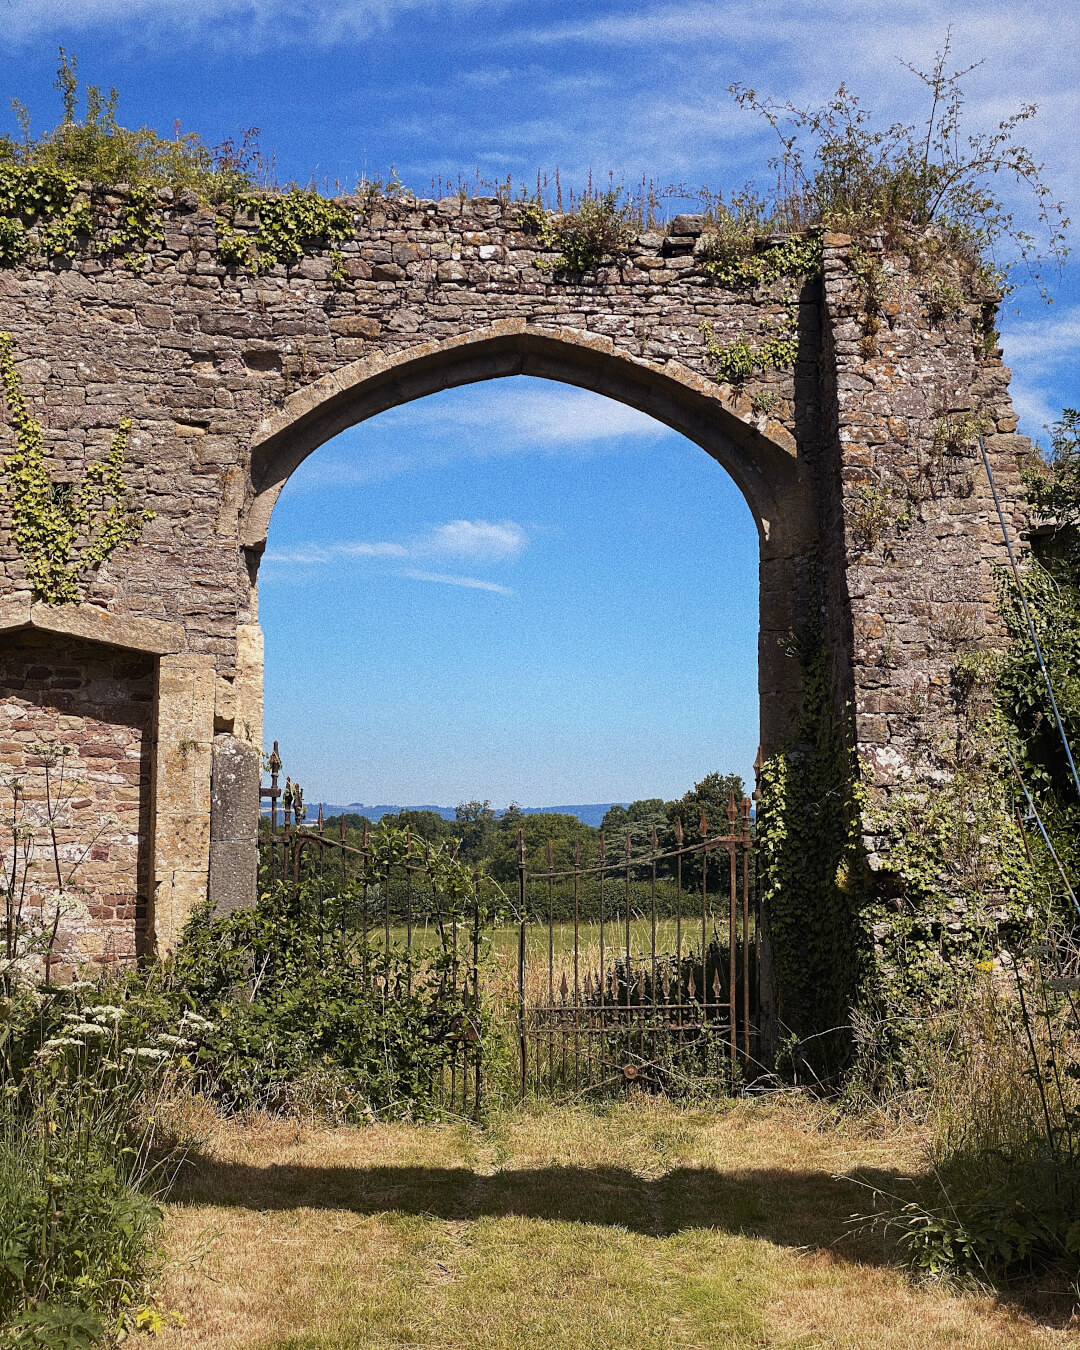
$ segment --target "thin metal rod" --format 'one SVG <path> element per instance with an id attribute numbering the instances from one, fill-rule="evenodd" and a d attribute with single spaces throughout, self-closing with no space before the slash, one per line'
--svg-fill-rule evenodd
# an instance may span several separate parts
<path id="1" fill-rule="evenodd" d="M 526 863 L 523 830 L 519 827 L 518 838 L 518 880 L 519 922 L 518 967 L 520 1076 L 520 1100 L 525 1101 L 527 1090 L 527 1060 L 525 1006 L 525 953 L 526 931 Z"/>
<path id="2" fill-rule="evenodd" d="M 980 435 L 978 439 L 984 466 L 991 489 L 1011 568 L 1017 587 L 1026 621 L 1053 711 L 1057 727 L 1067 758 L 1076 791 L 1080 797 L 1080 781 L 1070 744 L 1063 725 L 1050 677 L 1023 587 L 986 448 L 984 437 Z"/>
<path id="3" fill-rule="evenodd" d="M 749 1068 L 750 1060 L 750 977 L 749 954 L 749 871 L 751 851 L 750 820 L 750 798 L 743 797 L 743 817 L 744 839 L 742 850 L 743 884 L 742 889 L 742 958 L 743 980 L 743 1040 L 744 1064 Z"/>
<path id="4" fill-rule="evenodd" d="M 1026 785 L 1007 745 L 1005 745 L 1005 753 L 1024 794 L 1025 798 L 1038 826 L 1041 835 L 1057 867 L 1074 906 L 1080 915 L 1080 905 L 1063 865 L 1052 844 L 1044 824 Z"/>

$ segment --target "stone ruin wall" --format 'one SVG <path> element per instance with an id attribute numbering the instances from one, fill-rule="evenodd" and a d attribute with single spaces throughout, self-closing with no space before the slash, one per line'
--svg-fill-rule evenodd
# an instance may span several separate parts
<path id="1" fill-rule="evenodd" d="M 73 877 L 57 938 L 56 960 L 63 967 L 87 958 L 105 964 L 130 962 L 145 950 L 150 868 L 151 751 L 155 689 L 154 662 L 146 655 L 123 652 L 102 645 L 30 630 L 11 634 L 0 642 L 0 753 L 6 774 L 19 778 L 33 798 L 21 822 L 34 833 L 26 859 L 33 867 L 17 869 L 24 916 L 39 930 L 52 926 L 58 904 L 50 820 L 56 825 L 61 879 Z M 0 845 L 11 859 L 13 800 L 8 796 L 0 822 Z M 49 767 L 49 797 L 44 794 L 42 743 L 61 748 L 61 757 Z"/>
<path id="2" fill-rule="evenodd" d="M 841 697 L 852 705 L 858 744 L 877 790 L 885 791 L 918 769 L 913 689 L 926 694 L 925 717 L 947 711 L 953 613 L 991 637 L 999 633 L 990 566 L 1004 559 L 999 530 L 981 467 L 968 456 L 940 464 L 934 426 L 950 411 L 984 411 L 994 423 L 989 443 L 1000 487 L 1012 513 L 1018 494 L 1017 458 L 1030 448 L 1016 433 L 1006 369 L 979 348 L 985 296 L 931 323 L 924 280 L 880 251 L 886 281 L 882 330 L 867 344 L 862 292 L 851 262 L 851 240 L 826 237 L 824 282 L 803 287 L 796 308 L 800 357 L 794 367 L 717 388 L 702 325 L 721 343 L 755 341 L 783 323 L 786 304 L 775 293 L 723 291 L 700 270 L 701 218 L 680 217 L 669 234 L 642 233 L 625 258 L 584 280 L 568 281 L 536 267 L 538 240 L 521 229 L 518 207 L 493 200 L 345 200 L 356 212 L 356 236 L 340 245 L 346 281 L 333 279 L 327 253 L 257 278 L 218 263 L 214 214 L 187 194 L 161 193 L 163 235 L 140 272 L 119 262 L 80 256 L 70 265 L 0 272 L 0 330 L 11 331 L 26 393 L 43 426 L 56 477 L 75 474 L 104 450 L 122 415 L 133 419 L 127 476 L 141 503 L 157 513 L 138 546 L 111 558 L 86 589 L 86 614 L 108 621 L 100 658 L 65 653 L 62 676 L 19 688 L 30 611 L 24 569 L 0 517 L 0 649 L 3 651 L 3 746 L 65 734 L 88 764 L 87 750 L 112 740 L 119 793 L 137 792 L 141 818 L 152 815 L 137 849 L 126 835 L 96 859 L 85 951 L 131 955 L 143 896 L 159 948 L 170 944 L 189 909 L 205 892 L 214 847 L 222 888 L 244 890 L 227 861 L 250 842 L 251 765 L 217 775 L 239 785 L 216 795 L 211 843 L 211 766 L 262 738 L 257 567 L 278 479 L 322 436 L 349 422 L 349 398 L 379 386 L 364 414 L 424 391 L 515 370 L 575 379 L 666 418 L 669 407 L 730 468 L 762 527 L 760 656 L 764 739 L 775 750 L 791 725 L 799 684 L 798 664 L 787 654 L 788 634 L 819 601 Z M 925 481 L 931 485 L 909 527 L 868 548 L 853 526 L 867 482 Z M 155 701 L 145 704 L 146 672 L 125 650 L 129 626 L 155 635 L 141 645 L 156 670 Z M 454 346 L 486 335 L 470 365 Z M 99 211 L 121 211 L 123 193 L 96 198 Z M 113 702 L 99 697 L 112 669 L 118 686 Z M 80 679 L 80 690 L 54 691 L 52 679 Z M 56 692 L 77 694 L 78 708 L 60 709 Z"/>

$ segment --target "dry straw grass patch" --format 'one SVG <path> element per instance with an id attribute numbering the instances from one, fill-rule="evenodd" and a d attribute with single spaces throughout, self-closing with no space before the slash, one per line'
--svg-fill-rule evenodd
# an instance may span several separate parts
<path id="1" fill-rule="evenodd" d="M 848 1217 L 868 1199 L 848 1176 L 900 1184 L 914 1170 L 915 1146 L 908 1137 L 825 1123 L 819 1111 L 796 1102 L 739 1103 L 716 1113 L 638 1099 L 607 1109 L 547 1108 L 509 1113 L 488 1127 L 390 1125 L 328 1130 L 262 1120 L 211 1126 L 201 1160 L 189 1170 L 168 1210 L 169 1269 L 160 1302 L 185 1314 L 186 1329 L 167 1331 L 156 1345 L 273 1350 L 357 1350 L 385 1346 L 491 1350 L 654 1347 L 972 1347 L 989 1350 L 1075 1345 L 1075 1333 L 1038 1324 L 992 1297 L 912 1284 L 895 1266 L 880 1234 L 853 1229 Z"/>

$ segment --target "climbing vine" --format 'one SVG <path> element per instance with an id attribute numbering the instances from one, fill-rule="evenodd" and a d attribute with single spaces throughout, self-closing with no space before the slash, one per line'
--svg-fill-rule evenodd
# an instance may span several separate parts
<path id="1" fill-rule="evenodd" d="M 727 346 L 716 341 L 711 325 L 706 322 L 700 326 L 705 340 L 707 355 L 714 365 L 717 381 L 721 383 L 741 384 L 756 372 L 763 373 L 771 368 L 783 369 L 792 367 L 797 359 L 799 342 L 793 311 L 789 310 L 787 323 L 763 337 L 753 346 L 743 335 Z"/>
<path id="2" fill-rule="evenodd" d="M 41 426 L 28 410 L 16 364 L 12 335 L 0 332 L 0 376 L 15 435 L 16 448 L 3 459 L 3 473 L 11 514 L 11 536 L 22 558 L 35 598 L 50 604 L 81 602 L 80 577 L 105 562 L 113 553 L 136 542 L 144 523 L 153 518 L 153 513 L 133 508 L 123 472 L 130 429 L 130 419 L 122 419 L 105 460 L 87 465 L 82 483 L 55 481 L 46 462 Z"/>
<path id="3" fill-rule="evenodd" d="M 161 236 L 155 196 L 149 187 L 137 185 L 129 189 L 126 203 L 118 215 L 95 238 L 96 222 L 89 200 L 79 194 L 78 182 L 72 174 L 32 165 L 0 164 L 0 266 L 11 267 L 40 252 L 49 260 L 74 258 L 79 250 L 88 245 L 94 257 L 119 256 L 130 269 L 139 270 L 146 262 L 143 251 L 150 240 Z"/>
<path id="4" fill-rule="evenodd" d="M 218 219 L 218 256 L 225 263 L 245 268 L 256 275 L 266 273 L 276 264 L 290 265 L 302 256 L 350 237 L 354 229 L 353 217 L 348 209 L 315 193 L 294 189 L 280 196 L 237 195 L 231 203 L 229 215 Z M 336 284 L 343 284 L 345 275 L 340 252 L 332 249 L 332 260 Z M 238 217 L 248 215 L 257 224 L 253 233 L 236 229 Z"/>
<path id="5" fill-rule="evenodd" d="M 781 1030 L 811 1045 L 810 1057 L 819 1076 L 839 1066 L 846 1053 L 845 1026 L 861 974 L 864 954 L 858 920 L 867 887 L 867 871 L 861 847 L 861 811 L 866 797 L 829 677 L 829 652 L 817 619 L 810 620 L 791 641 L 803 671 L 803 704 L 798 731 L 791 745 L 762 764 L 757 836 L 762 877 L 762 898 L 776 970 Z"/>
<path id="6" fill-rule="evenodd" d="M 823 254 L 822 237 L 819 232 L 768 243 L 763 247 L 756 247 L 753 237 L 737 233 L 717 231 L 704 237 L 698 256 L 698 267 L 716 285 L 742 290 L 770 286 L 781 280 L 814 280 L 821 276 Z"/>
<path id="7" fill-rule="evenodd" d="M 793 367 L 798 356 L 797 287 L 822 275 L 822 239 L 820 233 L 795 236 L 757 248 L 754 236 L 728 230 L 706 235 L 699 250 L 698 267 L 715 284 L 738 291 L 772 287 L 783 282 L 784 320 L 768 328 L 754 345 L 744 335 L 727 345 L 717 342 L 710 323 L 701 324 L 707 352 L 719 383 L 741 384 L 756 373 Z"/>

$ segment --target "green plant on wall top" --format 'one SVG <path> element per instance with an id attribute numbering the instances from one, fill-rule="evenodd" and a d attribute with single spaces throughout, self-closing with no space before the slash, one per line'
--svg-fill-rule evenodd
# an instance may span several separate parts
<path id="1" fill-rule="evenodd" d="M 536 235 L 542 246 L 560 250 L 555 258 L 539 258 L 535 263 L 537 270 L 579 276 L 600 266 L 606 258 L 616 259 L 625 253 L 633 236 L 630 219 L 631 209 L 628 204 L 620 204 L 620 192 L 614 189 L 605 193 L 585 195 L 573 213 L 550 218 L 537 203 L 530 203 L 522 210 L 521 223 L 524 232 Z"/>
<path id="2" fill-rule="evenodd" d="M 276 264 L 290 265 L 303 256 L 351 237 L 354 231 L 353 215 L 346 208 L 315 193 L 294 188 L 282 195 L 273 197 L 241 194 L 231 200 L 229 216 L 218 221 L 218 256 L 224 262 L 245 268 L 257 275 L 267 272 Z M 252 233 L 236 229 L 237 217 L 245 214 L 254 219 L 256 227 Z M 345 276 L 337 250 L 331 262 L 342 283 Z"/>
<path id="3" fill-rule="evenodd" d="M 119 550 L 136 542 L 144 523 L 153 518 L 153 513 L 133 507 L 123 473 L 131 421 L 122 419 L 105 460 L 87 465 L 81 483 L 55 481 L 46 462 L 41 426 L 28 410 L 16 364 L 12 335 L 0 332 L 0 375 L 17 445 L 3 460 L 3 480 L 11 516 L 10 534 L 23 560 L 34 597 L 49 604 L 79 603 L 82 598 L 81 579 Z"/>

